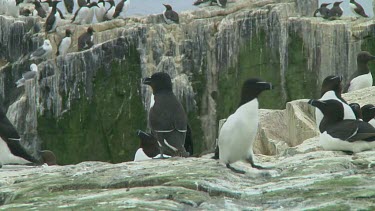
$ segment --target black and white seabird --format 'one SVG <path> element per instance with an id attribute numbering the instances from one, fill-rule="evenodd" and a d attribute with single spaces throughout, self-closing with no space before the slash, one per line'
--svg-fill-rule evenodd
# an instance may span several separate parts
<path id="1" fill-rule="evenodd" d="M 30 71 L 28 71 L 22 74 L 22 78 L 20 79 L 16 82 L 16 86 L 19 87 L 23 86 L 26 80 L 34 79 L 38 72 L 38 68 L 36 64 L 34 64 L 34 63 L 30 65 Z"/>
<path id="2" fill-rule="evenodd" d="M 95 2 L 93 2 L 88 5 L 85 5 L 79 8 L 76 12 L 72 20 L 72 23 L 81 24 L 90 24 L 92 23 L 95 11 L 95 8 L 93 7 L 98 7 L 98 4 Z"/>
<path id="3" fill-rule="evenodd" d="M 103 0 L 99 0 L 98 2 L 98 6 L 99 7 L 95 8 L 95 15 L 98 22 L 102 22 L 106 19 L 104 17 L 106 12 L 105 1 Z"/>
<path id="4" fill-rule="evenodd" d="M 59 23 L 61 20 L 60 14 L 57 11 L 57 4 L 61 2 L 59 1 L 55 1 L 51 4 L 53 4 L 51 13 L 49 15 L 47 18 L 45 25 L 45 32 L 48 33 L 54 32 L 59 24 Z"/>
<path id="5" fill-rule="evenodd" d="M 364 8 L 358 3 L 354 0 L 350 0 L 350 7 L 353 13 L 358 17 L 367 17 L 365 18 L 369 17 L 365 12 Z"/>
<path id="6" fill-rule="evenodd" d="M 46 11 L 44 10 L 41 4 L 38 0 L 35 0 L 33 3 L 35 7 L 36 12 L 37 10 L 37 15 L 43 18 L 45 18 L 47 15 Z"/>
<path id="7" fill-rule="evenodd" d="M 353 111 L 355 115 L 357 120 L 363 120 L 362 112 L 361 110 L 361 106 L 357 103 L 350 103 L 349 105 Z"/>
<path id="8" fill-rule="evenodd" d="M 332 3 L 323 3 L 319 6 L 321 7 L 319 8 L 314 12 L 313 16 L 316 17 L 327 17 L 329 15 L 330 9 L 326 7 Z"/>
<path id="9" fill-rule="evenodd" d="M 56 56 L 62 55 L 66 55 L 68 51 L 70 46 L 71 46 L 72 40 L 71 42 L 71 37 L 72 33 L 70 29 L 66 29 L 65 36 L 61 41 L 58 46 L 57 49 L 58 47 L 57 51 Z"/>
<path id="10" fill-rule="evenodd" d="M 163 15 L 164 19 L 167 24 L 171 24 L 175 23 L 178 24 L 179 22 L 179 16 L 177 12 L 173 11 L 171 6 L 167 4 L 162 4 L 164 5 L 166 9 L 163 13 Z"/>
<path id="11" fill-rule="evenodd" d="M 367 122 L 373 126 L 374 128 L 375 126 L 375 106 L 372 104 L 367 104 L 362 107 L 361 108 L 362 115 L 363 119 L 363 121 Z"/>
<path id="12" fill-rule="evenodd" d="M 79 8 L 87 5 L 90 3 L 90 0 L 86 1 L 87 0 L 77 0 L 77 5 L 78 3 Z"/>
<path id="13" fill-rule="evenodd" d="M 154 94 L 155 102 L 149 112 L 149 121 L 152 133 L 156 138 L 160 147 L 160 153 L 163 157 L 163 153 L 173 156 L 180 156 L 185 157 L 189 156 L 184 147 L 187 129 L 187 116 L 181 104 L 172 91 L 172 82 L 170 77 L 167 73 L 159 72 L 143 80 L 143 84 L 151 86 Z"/>
<path id="14" fill-rule="evenodd" d="M 230 164 L 240 160 L 245 160 L 249 162 L 253 168 L 260 168 L 258 169 L 264 168 L 254 163 L 253 146 L 257 132 L 259 121 L 259 108 L 258 97 L 263 91 L 272 89 L 272 84 L 255 78 L 253 78 L 245 81 L 242 87 L 240 104 L 236 111 L 228 117 L 220 130 L 218 138 L 219 157 L 220 161 L 224 162 L 228 168 L 237 173 L 245 173 L 244 171 L 233 168 Z"/>
<path id="15" fill-rule="evenodd" d="M 74 4 L 74 0 L 64 0 L 64 4 L 67 12 L 71 14 L 73 13 Z"/>
<path id="16" fill-rule="evenodd" d="M 371 87 L 373 83 L 373 80 L 371 72 L 368 66 L 368 62 L 370 61 L 374 61 L 375 60 L 375 56 L 371 55 L 370 53 L 366 51 L 361 51 L 357 56 L 357 71 L 350 77 L 350 81 L 346 86 L 344 92 L 350 92 L 361 89 L 369 87 Z"/>
<path id="17" fill-rule="evenodd" d="M 90 48 L 94 45 L 93 40 L 94 39 L 93 35 L 95 31 L 94 30 L 92 27 L 89 27 L 86 32 L 81 35 L 78 39 L 78 51 L 80 51 L 85 50 Z"/>
<path id="18" fill-rule="evenodd" d="M 337 1 L 336 3 L 335 1 L 332 7 L 329 11 L 329 12 L 328 16 L 325 16 L 325 18 L 330 18 L 341 17 L 343 13 L 343 10 L 340 5 L 343 1 Z"/>
<path id="19" fill-rule="evenodd" d="M 113 14 L 113 18 L 121 17 L 124 18 L 127 11 L 129 7 L 129 0 L 120 0 L 120 1 L 117 5 L 115 9 L 115 13 Z"/>
<path id="20" fill-rule="evenodd" d="M 114 0 L 110 0 L 106 1 L 110 4 L 110 6 L 106 12 L 104 16 L 104 19 L 107 20 L 112 20 L 113 18 L 113 16 L 115 12 L 116 7 L 115 4 Z"/>
<path id="21" fill-rule="evenodd" d="M 24 164 L 31 163 L 40 164 L 40 162 L 28 153 L 21 144 L 21 138 L 15 128 L 6 116 L 4 110 L 0 108 L 0 164 Z"/>
<path id="22" fill-rule="evenodd" d="M 212 4 L 215 3 L 221 7 L 225 7 L 227 3 L 227 0 L 211 0 L 210 5 L 214 5 Z"/>
<path id="23" fill-rule="evenodd" d="M 342 97 L 341 95 L 342 91 L 342 77 L 331 75 L 333 76 L 327 76 L 323 81 L 321 91 L 321 96 L 320 100 L 324 100 L 333 99 L 340 101 L 343 105 L 344 109 L 344 119 L 356 119 L 356 117 L 352 109 L 351 108 Z M 323 118 L 323 114 L 320 110 L 316 108 L 315 110 L 316 124 L 318 128 Z"/>
<path id="24" fill-rule="evenodd" d="M 364 121 L 356 120 L 343 120 L 344 112 L 343 104 L 336 100 L 327 100 L 323 101 L 317 100 L 310 100 L 308 103 L 313 106 L 319 108 L 324 115 L 324 117 L 319 127 L 321 133 L 319 139 L 320 144 L 325 150 L 344 151 L 354 152 L 354 153 L 375 148 L 375 128 L 368 123 Z"/>
<path id="25" fill-rule="evenodd" d="M 47 57 L 48 56 L 52 53 L 52 48 L 51 44 L 49 40 L 44 40 L 44 42 L 42 46 L 40 47 L 35 51 L 31 54 L 30 58 L 31 60 L 36 59 L 42 59 Z"/>
<path id="26" fill-rule="evenodd" d="M 50 10 L 52 13 L 53 6 L 55 1 L 51 0 L 47 0 L 44 2 L 48 3 L 49 8 L 49 12 Z M 58 7 L 57 10 L 57 11 L 60 16 L 60 19 L 65 19 L 65 18 L 62 12 Z"/>

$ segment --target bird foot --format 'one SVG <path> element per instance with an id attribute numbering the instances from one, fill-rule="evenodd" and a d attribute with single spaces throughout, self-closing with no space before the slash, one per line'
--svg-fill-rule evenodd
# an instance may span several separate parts
<path id="1" fill-rule="evenodd" d="M 241 174 L 245 174 L 246 172 L 244 170 L 240 170 L 235 168 L 231 166 L 229 165 L 231 164 L 226 164 L 226 167 L 233 171 L 233 172 Z"/>

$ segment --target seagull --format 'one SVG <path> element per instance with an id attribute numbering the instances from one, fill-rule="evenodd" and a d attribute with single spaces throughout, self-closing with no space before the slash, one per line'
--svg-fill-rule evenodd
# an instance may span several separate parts
<path id="1" fill-rule="evenodd" d="M 30 59 L 41 59 L 46 57 L 52 52 L 52 48 L 51 44 L 49 40 L 44 40 L 44 44 L 31 54 Z"/>
<path id="2" fill-rule="evenodd" d="M 35 76 L 36 76 L 38 72 L 38 68 L 36 64 L 34 63 L 30 65 L 30 71 L 26 72 L 22 74 L 22 78 L 17 81 L 16 84 L 17 88 L 23 86 L 26 80 L 29 80 L 35 78 Z"/>

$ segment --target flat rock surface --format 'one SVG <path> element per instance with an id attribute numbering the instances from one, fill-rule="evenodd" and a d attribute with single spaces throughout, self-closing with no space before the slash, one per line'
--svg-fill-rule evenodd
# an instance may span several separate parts
<path id="1" fill-rule="evenodd" d="M 272 210 L 314 208 L 327 208 L 328 210 L 375 209 L 375 151 L 370 151 L 349 155 L 339 152 L 322 151 L 317 144 L 317 139 L 311 139 L 300 145 L 289 149 L 281 156 L 264 156 L 258 155 L 256 161 L 263 166 L 274 167 L 270 170 L 262 170 L 252 169 L 248 164 L 240 162 L 234 164 L 235 168 L 240 168 L 248 171 L 244 175 L 234 173 L 215 160 L 209 159 L 209 155 L 201 158 L 175 158 L 164 160 L 155 160 L 114 164 L 99 162 L 84 162 L 76 165 L 35 167 L 13 166 L 4 166 L 0 171 L 0 204 L 0 209 L 7 210 L 35 209 L 51 210 L 56 208 L 75 209 L 96 209 L 173 210 Z"/>

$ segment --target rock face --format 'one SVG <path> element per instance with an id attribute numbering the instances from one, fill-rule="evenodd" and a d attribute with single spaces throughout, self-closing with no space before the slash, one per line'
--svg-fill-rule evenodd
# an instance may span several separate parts
<path id="1" fill-rule="evenodd" d="M 234 3 L 229 3 L 225 10 L 218 7 L 204 7 L 195 11 L 180 13 L 181 25 L 165 25 L 160 15 L 94 24 L 96 45 L 92 49 L 76 53 L 78 36 L 86 30 L 87 26 L 64 25 L 57 28 L 57 33 L 47 35 L 54 47 L 63 36 L 66 28 L 72 28 L 74 42 L 67 57 L 53 57 L 46 61 L 36 61 L 41 72 L 36 80 L 27 82 L 24 88 L 15 88 L 14 83 L 28 68 L 31 62 L 28 57 L 44 40 L 43 26 L 38 18 L 17 18 L 0 16 L 0 98 L 2 106 L 9 109 L 7 114 L 25 139 L 25 147 L 35 154 L 41 148 L 47 148 L 55 152 L 60 164 L 69 164 L 89 160 L 119 162 L 132 159 L 138 145 L 135 130 L 147 128 L 147 114 L 151 90 L 141 85 L 141 79 L 157 71 L 167 71 L 173 78 L 175 92 L 188 113 L 193 132 L 195 151 L 199 152 L 213 147 L 217 135 L 218 119 L 225 118 L 237 108 L 241 84 L 248 77 L 261 77 L 279 87 L 272 92 L 265 93 L 260 100 L 262 108 L 283 109 L 289 100 L 317 97 L 320 83 L 324 77 L 330 74 L 342 74 L 346 79 L 354 71 L 356 54 L 362 49 L 374 52 L 373 41 L 374 33 L 372 20 L 362 19 L 354 21 L 348 18 L 335 21 L 328 21 L 310 17 L 318 4 L 318 0 L 238 0 Z M 301 143 L 302 139 L 315 135 L 309 130 L 302 133 L 297 128 L 289 133 L 294 142 L 284 142 L 291 146 Z M 300 117 L 287 115 L 288 121 L 298 123 L 301 128 L 309 128 L 311 124 Z M 277 154 L 276 143 L 264 145 L 259 151 L 268 154 Z M 292 112 L 300 108 L 288 103 L 286 108 Z M 280 135 L 273 132 L 276 137 Z"/>

